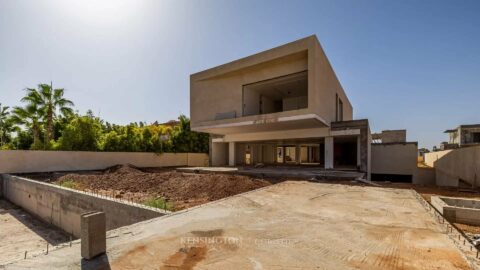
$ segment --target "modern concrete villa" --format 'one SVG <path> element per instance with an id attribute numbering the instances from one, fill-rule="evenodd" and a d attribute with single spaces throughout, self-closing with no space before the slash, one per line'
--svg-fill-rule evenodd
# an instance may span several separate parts
<path id="1" fill-rule="evenodd" d="M 353 108 L 316 36 L 310 36 L 302 39 L 191 75 L 190 80 L 190 105 L 192 130 L 211 134 L 210 161 L 211 166 L 230 166 L 264 164 L 305 164 L 327 169 L 341 169 L 356 170 L 370 174 L 370 146 L 371 138 L 368 120 L 353 120 Z"/>

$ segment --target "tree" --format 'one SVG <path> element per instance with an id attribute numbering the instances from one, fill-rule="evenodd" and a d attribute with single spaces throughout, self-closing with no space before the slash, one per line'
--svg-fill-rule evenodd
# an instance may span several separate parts
<path id="1" fill-rule="evenodd" d="M 30 147 L 33 149 L 41 149 L 42 145 L 40 139 L 42 122 L 41 121 L 43 115 L 42 114 L 37 105 L 32 103 L 33 104 L 28 104 L 24 107 L 14 107 L 13 112 L 12 121 L 17 124 L 24 125 L 32 131 L 33 137 L 33 145 Z"/>
<path id="2" fill-rule="evenodd" d="M 58 110 L 62 115 L 67 116 L 74 114 L 71 107 L 75 106 L 73 102 L 63 97 L 65 92 L 64 88 L 54 89 L 51 82 L 51 85 L 45 84 L 39 84 L 38 89 L 30 88 L 26 88 L 27 94 L 21 101 L 37 105 L 39 109 L 44 117 L 44 122 L 46 123 L 45 138 L 45 147 L 49 146 L 50 142 L 54 137 L 54 121 L 58 114 Z"/>
<path id="3" fill-rule="evenodd" d="M 8 106 L 2 106 L 1 102 L 0 104 L 0 147 L 4 145 L 6 139 L 7 133 L 7 128 L 9 117 L 10 112 L 9 111 L 8 112 L 9 108 Z"/>
<path id="4" fill-rule="evenodd" d="M 179 120 L 180 121 L 179 125 L 175 126 L 174 131 L 172 135 L 173 151 L 176 152 L 197 152 L 204 153 L 208 152 L 209 137 L 208 134 L 191 131 L 190 126 L 190 120 L 184 115 L 180 115 Z"/>
<path id="5" fill-rule="evenodd" d="M 57 148 L 61 150 L 74 151 L 96 151 L 100 150 L 102 133 L 102 126 L 100 120 L 97 118 L 86 116 L 76 116 L 64 129 L 61 136 L 58 141 Z"/>

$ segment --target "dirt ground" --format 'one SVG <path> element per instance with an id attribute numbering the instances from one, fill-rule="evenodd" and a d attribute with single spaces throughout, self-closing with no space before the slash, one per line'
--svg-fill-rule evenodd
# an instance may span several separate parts
<path id="1" fill-rule="evenodd" d="M 27 258 L 39 252 L 46 251 L 47 242 L 51 247 L 69 241 L 69 237 L 61 231 L 38 220 L 14 205 L 4 200 L 0 200 L 0 266 L 9 261 L 19 259 L 23 259 L 25 255 L 25 251 L 27 251 Z"/>
<path id="2" fill-rule="evenodd" d="M 56 173 L 31 175 L 27 176 L 29 178 L 51 182 L 60 185 L 69 185 L 69 187 L 85 191 L 93 192 L 117 198 L 143 203 L 151 199 L 160 197 L 164 198 L 173 205 L 174 210 L 180 210 L 202 204 L 266 186 L 271 185 L 271 181 L 244 176 L 224 174 L 198 174 L 177 172 L 173 169 L 140 169 L 130 165 L 117 165 L 100 172 L 86 172 L 63 174 Z"/>

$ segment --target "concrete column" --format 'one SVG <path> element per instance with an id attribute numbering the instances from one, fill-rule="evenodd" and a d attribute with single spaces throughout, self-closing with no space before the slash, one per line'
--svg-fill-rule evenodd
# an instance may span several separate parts
<path id="1" fill-rule="evenodd" d="M 93 258 L 106 252 L 106 218 L 104 212 L 89 212 L 81 215 L 81 255 L 83 258 L 88 260 Z"/>
<path id="2" fill-rule="evenodd" d="M 334 167 L 334 138 L 332 137 L 325 137 L 325 169 L 333 169 Z"/>
<path id="3" fill-rule="evenodd" d="M 301 156 L 300 152 L 301 150 L 300 145 L 296 145 L 295 152 L 296 164 L 300 164 L 301 162 Z"/>
<path id="4" fill-rule="evenodd" d="M 229 166 L 235 166 L 235 142 L 229 142 L 229 163 L 228 161 Z"/>

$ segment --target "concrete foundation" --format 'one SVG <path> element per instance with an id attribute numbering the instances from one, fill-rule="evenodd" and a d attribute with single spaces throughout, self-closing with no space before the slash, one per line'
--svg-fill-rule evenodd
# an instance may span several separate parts
<path id="1" fill-rule="evenodd" d="M 10 175 L 3 175 L 3 191 L 4 198 L 44 221 L 55 226 L 76 237 L 81 237 L 80 215 L 86 212 L 97 211 L 103 211 L 106 216 L 106 224 L 107 230 L 113 229 L 157 217 L 164 215 L 163 210 L 158 210 L 144 207 L 137 204 L 130 204 L 125 202 L 94 196 L 90 194 L 24 178 Z"/>
<path id="2" fill-rule="evenodd" d="M 471 225 L 480 225 L 480 200 L 477 200 L 462 198 L 442 197 L 436 196 L 432 196 L 431 201 L 432 205 L 449 221 L 453 223 L 459 223 Z"/>
<path id="3" fill-rule="evenodd" d="M 86 213 L 81 215 L 81 257 L 88 260 L 93 258 L 106 252 L 106 218 L 105 213 L 101 212 L 94 212 L 92 213 Z"/>

